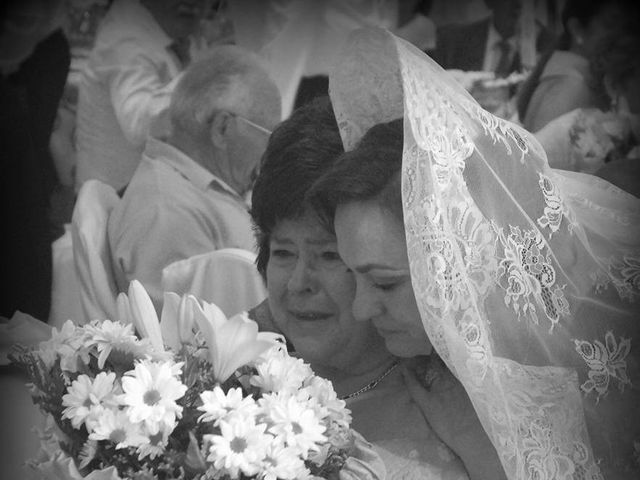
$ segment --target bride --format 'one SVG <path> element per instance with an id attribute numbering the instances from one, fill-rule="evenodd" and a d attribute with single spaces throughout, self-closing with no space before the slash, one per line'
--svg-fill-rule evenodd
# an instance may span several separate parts
<path id="1" fill-rule="evenodd" d="M 380 29 L 366 29 L 355 33 L 330 78 L 331 98 L 347 153 L 314 186 L 309 195 L 335 228 L 340 255 L 356 276 L 355 318 L 371 318 L 393 353 L 403 355 L 406 345 L 417 337 L 429 342 L 464 387 L 510 479 L 639 478 L 640 425 L 635 414 L 639 400 L 638 302 L 640 294 L 640 200 L 593 176 L 550 170 L 544 151 L 531 134 L 486 112 L 434 62 L 407 43 Z M 426 390 L 422 398 L 428 416 L 437 400 Z"/>

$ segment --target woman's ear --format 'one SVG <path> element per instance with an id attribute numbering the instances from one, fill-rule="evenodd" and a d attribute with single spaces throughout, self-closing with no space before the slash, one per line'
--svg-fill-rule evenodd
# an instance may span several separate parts
<path id="1" fill-rule="evenodd" d="M 209 133 L 212 144 L 219 149 L 225 149 L 227 145 L 227 139 L 230 129 L 233 128 L 232 122 L 233 118 L 229 112 L 224 111 L 220 111 L 215 113 L 210 122 Z"/>

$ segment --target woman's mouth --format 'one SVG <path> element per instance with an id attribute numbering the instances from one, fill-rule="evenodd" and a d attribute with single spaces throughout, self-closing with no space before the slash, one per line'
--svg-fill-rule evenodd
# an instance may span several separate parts
<path id="1" fill-rule="evenodd" d="M 316 311 L 289 310 L 289 314 L 297 320 L 305 322 L 309 322 L 325 320 L 331 317 L 332 315 L 331 313 Z"/>

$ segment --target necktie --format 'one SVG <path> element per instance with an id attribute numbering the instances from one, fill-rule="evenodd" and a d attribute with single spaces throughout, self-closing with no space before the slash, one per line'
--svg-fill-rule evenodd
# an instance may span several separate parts
<path id="1" fill-rule="evenodd" d="M 510 73 L 512 63 L 511 56 L 511 44 L 506 40 L 501 40 L 496 43 L 500 51 L 500 54 L 498 62 L 496 66 L 495 73 L 497 77 L 507 77 Z"/>

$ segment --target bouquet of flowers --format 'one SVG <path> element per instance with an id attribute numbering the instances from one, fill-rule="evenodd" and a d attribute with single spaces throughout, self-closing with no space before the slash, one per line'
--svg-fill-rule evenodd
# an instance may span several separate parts
<path id="1" fill-rule="evenodd" d="M 638 147 L 638 117 L 630 114 L 626 115 L 613 112 L 604 112 L 598 109 L 581 109 L 576 111 L 575 118 L 569 132 L 569 136 L 571 148 L 571 162 L 579 172 L 594 173 L 607 162 L 623 159 L 635 159 L 640 158 L 640 151 Z"/>
<path id="2" fill-rule="evenodd" d="M 43 437 L 43 457 L 32 463 L 46 478 L 67 479 L 275 479 L 336 478 L 356 446 L 354 433 L 350 428 L 350 414 L 329 381 L 316 376 L 304 361 L 289 356 L 278 334 L 258 332 L 257 325 L 243 314 L 228 319 L 215 305 L 167 292 L 160 321 L 143 286 L 134 280 L 127 295 L 118 297 L 119 322 L 103 320 L 76 327 L 70 320 L 35 349 L 15 348 L 10 359 L 28 372 L 32 398 L 52 420 Z"/>

